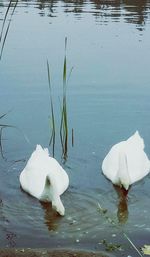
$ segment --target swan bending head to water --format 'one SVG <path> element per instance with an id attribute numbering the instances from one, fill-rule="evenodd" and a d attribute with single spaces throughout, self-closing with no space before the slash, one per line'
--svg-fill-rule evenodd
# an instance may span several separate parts
<path id="1" fill-rule="evenodd" d="M 148 174 L 150 171 L 150 162 L 145 152 L 144 151 L 144 143 L 143 139 L 139 134 L 137 130 L 136 133 L 126 140 L 114 145 L 110 150 L 103 161 L 102 165 L 102 169 L 103 173 L 108 179 L 112 181 L 113 184 L 123 186 L 127 191 L 131 184 L 138 181 Z"/>
<path id="2" fill-rule="evenodd" d="M 57 161 L 57 160 L 49 156 L 48 148 L 44 149 L 39 145 L 37 145 L 35 150 L 32 154 L 27 163 L 24 169 L 21 173 L 19 178 L 22 189 L 28 193 L 41 201 L 46 202 L 52 202 L 52 208 L 55 210 L 62 216 L 65 214 L 65 209 L 62 202 L 60 198 L 60 195 L 68 188 L 69 184 L 69 179 L 67 174 L 65 171 Z"/>

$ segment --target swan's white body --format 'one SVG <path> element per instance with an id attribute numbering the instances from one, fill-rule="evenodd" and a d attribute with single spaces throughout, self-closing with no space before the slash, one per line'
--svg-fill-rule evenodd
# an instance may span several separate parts
<path id="1" fill-rule="evenodd" d="M 65 210 L 60 198 L 60 196 L 67 188 L 69 184 L 69 179 L 67 174 L 65 171 L 55 159 L 49 156 L 49 154 L 48 149 L 44 149 L 39 145 L 37 145 L 36 149 L 32 154 L 26 165 L 26 166 L 20 175 L 20 182 L 22 189 L 31 195 L 42 201 L 52 202 L 52 206 L 59 214 L 63 216 L 65 212 Z"/>
<path id="2" fill-rule="evenodd" d="M 150 162 L 145 152 L 144 151 L 144 142 L 137 131 L 136 130 L 135 134 L 125 141 L 123 141 L 113 146 L 103 161 L 102 166 L 103 173 L 107 178 L 111 180 L 113 184 L 120 185 L 124 187 L 127 190 L 131 184 L 138 181 L 148 174 L 150 171 Z"/>

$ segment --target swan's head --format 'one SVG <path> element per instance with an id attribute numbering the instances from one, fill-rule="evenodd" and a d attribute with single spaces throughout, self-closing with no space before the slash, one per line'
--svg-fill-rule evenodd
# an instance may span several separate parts
<path id="1" fill-rule="evenodd" d="M 65 209 L 60 198 L 61 197 L 58 198 L 53 201 L 52 202 L 52 206 L 53 210 L 54 210 L 62 216 L 66 215 L 65 214 Z"/>

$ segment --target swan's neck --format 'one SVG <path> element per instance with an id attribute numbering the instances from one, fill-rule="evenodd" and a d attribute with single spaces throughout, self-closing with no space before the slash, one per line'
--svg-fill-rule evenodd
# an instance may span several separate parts
<path id="1" fill-rule="evenodd" d="M 52 208 L 56 211 L 62 216 L 64 216 L 65 212 L 65 209 L 63 205 L 59 195 L 58 195 L 56 196 L 55 196 L 52 202 Z"/>
<path id="2" fill-rule="evenodd" d="M 45 201 L 49 201 L 52 202 L 52 208 L 55 210 L 62 216 L 64 215 L 65 211 L 64 207 L 60 198 L 60 196 L 57 190 L 57 188 L 55 184 L 55 180 L 54 182 L 48 175 L 46 178 L 45 185 L 41 198 L 41 200 Z"/>

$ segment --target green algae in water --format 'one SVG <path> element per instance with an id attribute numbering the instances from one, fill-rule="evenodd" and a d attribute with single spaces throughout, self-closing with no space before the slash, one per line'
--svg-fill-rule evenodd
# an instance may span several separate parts
<path id="1" fill-rule="evenodd" d="M 121 245 L 119 244 L 112 243 L 108 243 L 104 238 L 101 242 L 105 247 L 105 250 L 111 252 L 117 250 L 122 251 Z"/>

